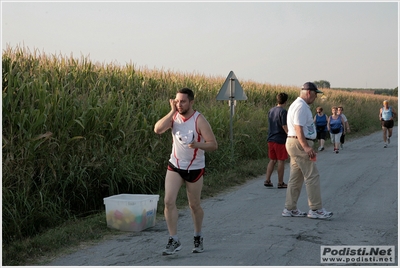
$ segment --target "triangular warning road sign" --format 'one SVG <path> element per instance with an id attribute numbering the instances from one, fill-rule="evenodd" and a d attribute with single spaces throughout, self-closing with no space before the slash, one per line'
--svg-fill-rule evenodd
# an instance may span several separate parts
<path id="1" fill-rule="evenodd" d="M 217 95 L 216 99 L 219 100 L 232 100 L 230 99 L 237 100 L 247 100 L 247 97 L 244 92 L 242 88 L 233 71 L 231 71 L 227 77 L 222 87 Z"/>

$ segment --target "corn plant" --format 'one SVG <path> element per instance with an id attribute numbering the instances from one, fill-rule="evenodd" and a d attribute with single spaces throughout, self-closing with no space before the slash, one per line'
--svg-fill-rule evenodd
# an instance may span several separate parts
<path id="1" fill-rule="evenodd" d="M 177 90 L 183 87 L 193 88 L 195 95 L 195 109 L 203 113 L 211 125 L 219 145 L 219 150 L 206 154 L 206 172 L 213 173 L 229 170 L 233 162 L 267 158 L 268 109 L 276 105 L 276 95 L 281 92 L 289 94 L 288 107 L 297 97 L 300 89 L 293 87 L 257 83 L 250 81 L 240 81 L 248 98 L 246 101 L 238 101 L 233 119 L 233 138 L 234 156 L 231 160 L 230 113 L 227 101 L 217 101 L 216 96 L 224 81 L 225 77 L 208 77 L 198 74 L 185 74 L 164 70 L 139 69 L 132 64 L 121 66 L 114 64 L 94 64 L 87 58 L 76 58 L 42 54 L 25 48 L 8 48 L 3 51 L 2 66 L 3 100 L 2 104 L 3 144 L 2 160 L 3 164 L 3 243 L 7 244 L 13 241 L 34 235 L 72 218 L 86 216 L 104 210 L 103 197 L 122 193 L 145 194 L 162 194 L 165 173 L 172 143 L 171 134 L 156 135 L 153 130 L 155 123 L 170 110 L 168 99 L 174 98 Z M 377 118 L 384 96 L 378 96 L 324 89 L 324 98 L 318 98 L 311 107 L 314 113 L 317 106 L 322 106 L 328 115 L 332 105 L 342 105 L 354 133 L 381 129 Z M 391 103 L 397 110 L 397 97 L 388 97 Z"/>

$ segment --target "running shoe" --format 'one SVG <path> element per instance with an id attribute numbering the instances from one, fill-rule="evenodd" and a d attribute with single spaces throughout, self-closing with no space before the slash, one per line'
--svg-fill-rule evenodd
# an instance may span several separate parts
<path id="1" fill-rule="evenodd" d="M 387 148 L 387 144 L 384 144 L 384 148 Z"/>
<path id="2" fill-rule="evenodd" d="M 165 249 L 163 251 L 163 255 L 169 255 L 173 254 L 177 251 L 181 250 L 182 246 L 179 240 L 177 241 L 176 241 L 171 237 L 169 237 L 169 239 Z"/>
<path id="3" fill-rule="evenodd" d="M 306 215 L 310 218 L 317 219 L 323 219 L 332 217 L 333 213 L 327 211 L 323 208 L 318 210 L 312 211 L 314 210 L 309 210 L 308 215 Z"/>
<path id="4" fill-rule="evenodd" d="M 192 251 L 194 253 L 200 253 L 204 251 L 203 242 L 203 237 L 197 236 L 195 236 L 194 239 L 194 247 Z"/>
<path id="5" fill-rule="evenodd" d="M 285 208 L 282 213 L 282 216 L 285 217 L 303 217 L 307 216 L 307 213 L 305 212 L 303 212 L 298 209 L 292 210 L 288 210 Z"/>

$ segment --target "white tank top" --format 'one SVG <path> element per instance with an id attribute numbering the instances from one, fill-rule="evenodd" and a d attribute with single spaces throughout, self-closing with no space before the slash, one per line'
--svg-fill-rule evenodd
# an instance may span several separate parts
<path id="1" fill-rule="evenodd" d="M 204 142 L 203 137 L 198 133 L 197 126 L 197 120 L 201 114 L 196 111 L 190 118 L 186 119 L 182 118 L 178 112 L 176 112 L 173 118 L 172 131 L 172 135 L 173 141 L 172 152 L 169 161 L 176 167 L 180 169 L 186 170 L 190 170 L 201 169 L 205 167 L 205 159 L 204 150 L 198 149 L 192 149 L 187 146 L 194 140 L 198 142 Z"/>

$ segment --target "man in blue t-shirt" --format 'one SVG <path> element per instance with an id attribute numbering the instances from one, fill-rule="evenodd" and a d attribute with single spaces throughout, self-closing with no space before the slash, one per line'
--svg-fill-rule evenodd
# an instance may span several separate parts
<path id="1" fill-rule="evenodd" d="M 276 163 L 278 163 L 277 174 L 278 172 L 278 188 L 287 188 L 287 184 L 283 183 L 284 172 L 284 168 L 285 160 L 288 159 L 288 154 L 286 150 L 285 146 L 287 135 L 287 112 L 285 108 L 288 97 L 287 93 L 279 93 L 277 96 L 277 100 L 278 104 L 274 107 L 269 110 L 268 115 L 268 120 L 269 124 L 268 131 L 268 136 L 267 140 L 268 144 L 268 155 L 270 159 L 267 167 L 266 174 L 266 179 L 263 186 L 270 187 L 274 187 L 271 181 L 271 177 Z"/>

